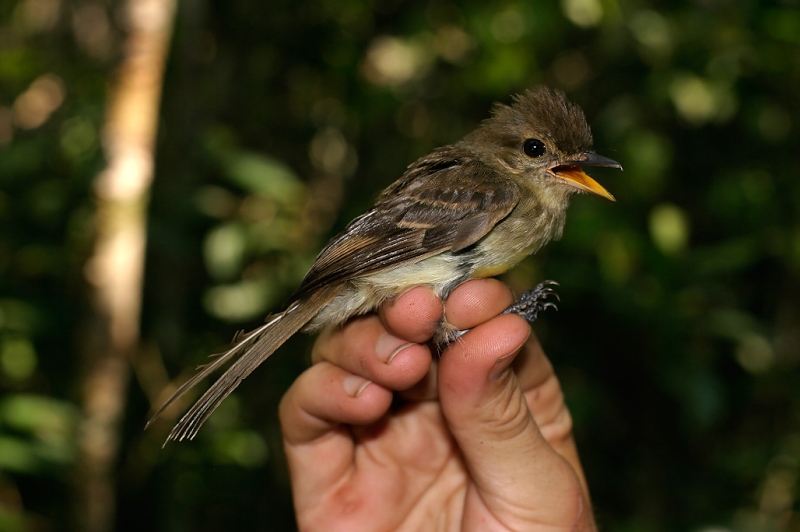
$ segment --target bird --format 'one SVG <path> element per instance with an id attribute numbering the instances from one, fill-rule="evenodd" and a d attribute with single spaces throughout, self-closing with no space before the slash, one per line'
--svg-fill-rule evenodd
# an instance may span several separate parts
<path id="1" fill-rule="evenodd" d="M 150 419 L 148 425 L 185 392 L 227 363 L 231 365 L 176 423 L 165 442 L 193 439 L 209 416 L 245 378 L 299 330 L 314 333 L 328 327 L 339 327 L 352 317 L 367 314 L 415 286 L 429 286 L 443 302 L 456 287 L 470 279 L 493 277 L 505 272 L 552 240 L 561 237 L 570 200 L 576 193 L 589 193 L 615 202 L 614 196 L 582 170 L 586 166 L 623 168 L 618 162 L 593 152 L 593 135 L 582 110 L 560 91 L 540 85 L 511 97 L 511 104 L 495 103 L 488 118 L 460 141 L 439 148 L 409 165 L 403 175 L 380 193 L 373 207 L 354 219 L 324 247 L 283 310 L 267 317 L 263 325 L 245 334 L 237 334 L 230 349 L 219 354 L 179 388 Z M 544 301 L 556 283 L 545 280 L 508 309 L 533 322 L 538 311 L 553 305 Z M 461 334 L 443 317 L 434 335 L 434 344 L 446 346 Z"/>

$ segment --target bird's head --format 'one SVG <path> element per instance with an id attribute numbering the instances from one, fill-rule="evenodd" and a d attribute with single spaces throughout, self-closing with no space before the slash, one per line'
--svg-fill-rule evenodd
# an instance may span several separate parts
<path id="1" fill-rule="evenodd" d="M 462 141 L 484 161 L 504 173 L 514 174 L 537 191 L 539 196 L 566 207 L 569 197 L 577 192 L 588 192 L 614 201 L 614 197 L 602 186 L 583 171 L 584 166 L 602 166 L 623 169 L 619 163 L 611 159 L 598 155 L 592 151 L 592 134 L 582 110 L 576 105 L 568 101 L 562 93 L 545 87 L 539 87 L 514 97 L 512 105 L 497 104 L 493 110 L 492 116 L 483 122 L 479 128 Z"/>

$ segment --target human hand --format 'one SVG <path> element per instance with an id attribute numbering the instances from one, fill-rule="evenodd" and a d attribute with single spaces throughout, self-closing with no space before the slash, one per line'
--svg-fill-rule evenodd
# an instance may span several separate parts
<path id="1" fill-rule="evenodd" d="M 517 316 L 500 314 L 513 300 L 510 290 L 497 280 L 468 281 L 456 289 L 444 304 L 448 321 L 460 329 L 471 329 L 437 358 L 426 345 L 442 313 L 442 304 L 428 288 L 415 288 L 382 308 L 379 314 L 354 319 L 340 329 L 323 331 L 312 352 L 313 365 L 299 377 L 281 401 L 280 414 L 299 528 L 304 531 L 449 530 L 596 530 L 584 477 L 572 436 L 572 422 L 554 371 L 527 323 Z"/>

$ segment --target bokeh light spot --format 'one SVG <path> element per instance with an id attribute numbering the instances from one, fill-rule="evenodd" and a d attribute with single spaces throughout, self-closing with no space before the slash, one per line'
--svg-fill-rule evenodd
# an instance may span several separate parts
<path id="1" fill-rule="evenodd" d="M 690 124 L 694 126 L 699 126 L 712 121 L 723 122 L 732 117 L 737 108 L 737 102 L 730 90 L 726 85 L 719 83 L 713 83 L 706 79 L 693 75 L 686 74 L 675 77 L 669 88 L 669 93 L 679 115 Z"/>
<path id="2" fill-rule="evenodd" d="M 61 0 L 22 0 L 17 6 L 14 12 L 14 22 L 27 32 L 32 33 L 44 32 L 53 29 L 57 24 L 60 12 Z"/>
<path id="3" fill-rule="evenodd" d="M 91 155 L 98 147 L 97 131 L 93 123 L 88 119 L 82 116 L 78 116 L 66 120 L 62 126 L 61 131 L 60 143 L 62 150 L 66 156 L 74 161 L 82 160 Z"/>
<path id="4" fill-rule="evenodd" d="M 227 285 L 217 286 L 208 290 L 203 299 L 206 310 L 213 315 L 225 321 L 235 322 L 252 319 L 264 313 L 272 305 L 277 303 L 274 291 L 274 283 L 264 280 L 253 280 Z"/>
<path id="5" fill-rule="evenodd" d="M 268 447 L 262 436 L 253 431 L 244 431 L 243 430 L 220 433 L 214 440 L 213 446 L 216 453 L 217 459 L 224 463 L 232 463 L 247 468 L 254 468 L 263 465 L 266 461 L 268 457 Z"/>
<path id="6" fill-rule="evenodd" d="M 454 25 L 446 25 L 438 29 L 435 35 L 433 44 L 436 51 L 444 60 L 454 64 L 462 64 L 466 62 L 475 46 L 474 39 L 462 29 Z"/>
<path id="7" fill-rule="evenodd" d="M 319 132 L 312 138 L 309 149 L 311 161 L 315 168 L 328 174 L 349 176 L 353 174 L 357 167 L 357 155 L 354 148 L 349 145 L 341 131 L 335 128 L 325 128 Z"/>
<path id="8" fill-rule="evenodd" d="M 244 226 L 234 223 L 227 223 L 212 229 L 207 235 L 204 242 L 204 256 L 206 267 L 210 275 L 218 280 L 230 280 L 240 271 L 247 246 L 247 237 Z"/>
<path id="9" fill-rule="evenodd" d="M 671 53 L 674 45 L 674 36 L 668 19 L 656 12 L 651 10 L 642 10 L 634 14 L 630 19 L 629 25 L 634 37 L 646 48 L 649 53 L 644 55 L 655 54 L 659 57 L 665 56 Z"/>
<path id="10" fill-rule="evenodd" d="M 20 381 L 26 380 L 32 376 L 37 366 L 37 362 L 38 358 L 33 344 L 26 338 L 22 337 L 4 339 L 0 345 L 0 367 L 5 375 L 13 380 Z"/>
<path id="11" fill-rule="evenodd" d="M 525 20 L 520 12 L 514 8 L 510 8 L 500 12 L 493 17 L 490 28 L 493 37 L 498 41 L 504 43 L 512 43 L 518 41 L 524 34 L 526 30 Z"/>
<path id="12" fill-rule="evenodd" d="M 578 26 L 586 28 L 598 25 L 603 16 L 603 7 L 599 0 L 561 0 L 562 9 L 566 17 L 572 22 Z"/>
<path id="13" fill-rule="evenodd" d="M 429 59 L 422 46 L 413 42 L 390 36 L 382 36 L 375 39 L 370 45 L 366 53 L 363 65 L 363 71 L 366 78 L 374 84 L 379 85 L 397 86 L 408 82 L 422 75 L 427 69 L 429 65 Z"/>
<path id="14" fill-rule="evenodd" d="M 751 373 L 756 374 L 762 373 L 770 369 L 773 365 L 776 359 L 774 351 L 769 341 L 762 335 L 755 333 L 748 333 L 740 338 L 735 354 L 737 362 L 746 370 Z"/>
<path id="15" fill-rule="evenodd" d="M 687 248 L 689 238 L 690 226 L 688 217 L 684 210 L 674 204 L 659 204 L 652 209 L 649 218 L 649 228 L 651 237 L 657 248 L 667 255 L 673 255 Z"/>
<path id="16" fill-rule="evenodd" d="M 33 81 L 27 90 L 18 96 L 14 102 L 13 106 L 15 122 L 17 126 L 23 129 L 33 129 L 42 125 L 63 102 L 66 92 L 64 84 L 61 78 L 54 74 L 44 74 Z"/>

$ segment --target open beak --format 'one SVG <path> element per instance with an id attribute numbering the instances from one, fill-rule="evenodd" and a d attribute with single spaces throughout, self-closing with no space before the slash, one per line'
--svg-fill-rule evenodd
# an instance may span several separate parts
<path id="1" fill-rule="evenodd" d="M 615 197 L 582 170 L 582 166 L 596 166 L 618 168 L 622 171 L 622 166 L 617 162 L 613 160 L 593 153 L 588 152 L 581 155 L 575 159 L 559 165 L 550 168 L 549 171 L 554 175 L 565 180 L 570 185 L 582 191 L 588 192 L 605 198 L 611 201 L 615 201 Z"/>

